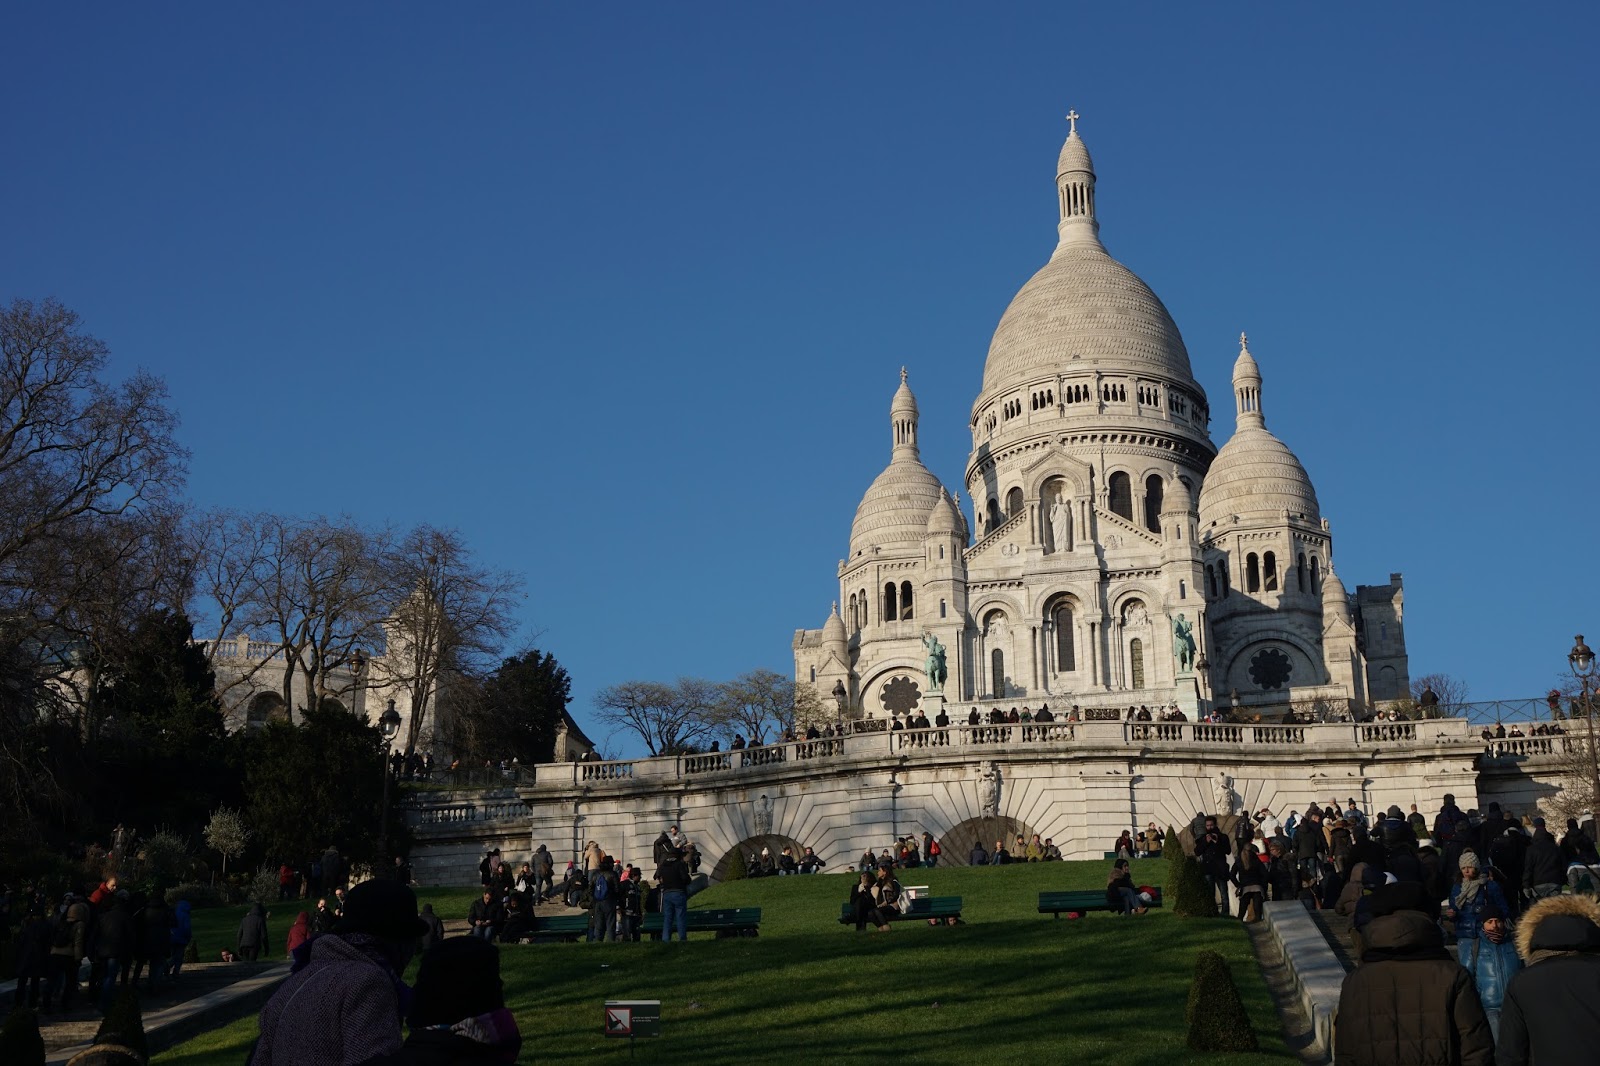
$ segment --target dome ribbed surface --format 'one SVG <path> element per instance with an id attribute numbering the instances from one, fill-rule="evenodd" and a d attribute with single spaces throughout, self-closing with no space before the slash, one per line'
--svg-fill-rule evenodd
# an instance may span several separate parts
<path id="1" fill-rule="evenodd" d="M 873 546 L 889 549 L 911 547 L 920 548 L 928 527 L 930 511 L 938 501 L 942 490 L 940 482 L 919 460 L 909 457 L 900 457 L 891 462 L 866 491 L 855 513 L 850 536 L 850 557 Z"/>
<path id="2" fill-rule="evenodd" d="M 943 534 L 960 535 L 960 517 L 948 495 L 941 489 L 940 496 L 929 513 L 925 532 L 931 534 Z"/>
<path id="3" fill-rule="evenodd" d="M 1080 171 L 1093 172 L 1092 160 L 1084 142 L 1074 130 L 1064 142 L 1058 160 L 1057 175 Z"/>
<path id="4" fill-rule="evenodd" d="M 1311 482 L 1299 460 L 1287 446 L 1263 427 L 1242 427 L 1222 448 L 1205 476 L 1199 499 L 1199 520 L 1203 528 L 1215 521 L 1227 525 L 1233 516 L 1278 517 L 1285 511 L 1315 521 L 1320 519 L 1319 505 Z"/>
<path id="5" fill-rule="evenodd" d="M 825 643 L 837 641 L 842 643 L 847 640 L 846 630 L 836 603 L 822 630 L 822 636 Z"/>
<path id="6" fill-rule="evenodd" d="M 1106 253 L 1096 240 L 1061 245 L 1048 263 L 1023 286 L 1006 309 L 993 336 L 983 374 L 983 392 L 990 393 L 1034 379 L 1041 374 L 1065 371 L 1074 358 L 1100 361 L 1099 369 L 1161 373 L 1193 385 L 1190 361 L 1180 333 L 1163 303 L 1141 279 Z"/>

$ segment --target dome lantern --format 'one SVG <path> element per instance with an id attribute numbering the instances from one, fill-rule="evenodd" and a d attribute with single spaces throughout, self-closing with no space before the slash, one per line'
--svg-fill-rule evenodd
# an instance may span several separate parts
<path id="1" fill-rule="evenodd" d="M 1059 234 L 1062 243 L 1077 241 L 1097 241 L 1098 230 L 1094 202 L 1095 175 L 1091 158 L 1085 144 L 1077 133 L 1076 122 L 1080 116 L 1074 109 L 1067 114 L 1070 125 L 1069 134 L 1059 155 L 1056 180 L 1060 213 Z"/>
<path id="2" fill-rule="evenodd" d="M 1248 427 L 1264 428 L 1264 416 L 1261 404 L 1261 393 L 1262 379 L 1258 365 L 1249 351 L 1246 333 L 1241 332 L 1239 339 L 1240 353 L 1234 365 L 1232 378 L 1236 401 L 1237 425 L 1241 428 Z"/>

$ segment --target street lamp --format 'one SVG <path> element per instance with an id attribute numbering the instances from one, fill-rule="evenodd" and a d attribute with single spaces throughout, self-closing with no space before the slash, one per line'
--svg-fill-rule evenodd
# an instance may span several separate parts
<path id="1" fill-rule="evenodd" d="M 383 762 L 383 780 L 384 784 L 380 825 L 379 847 L 380 859 L 388 859 L 388 823 L 391 774 L 389 764 L 390 750 L 401 723 L 401 718 L 395 708 L 395 699 L 390 699 L 384 712 L 379 718 L 378 724 L 384 741 Z"/>
<path id="2" fill-rule="evenodd" d="M 1594 654 L 1584 641 L 1583 634 L 1575 636 L 1575 643 L 1568 656 L 1570 670 L 1580 684 L 1580 702 L 1587 724 L 1588 752 L 1591 764 L 1591 786 L 1590 813 L 1593 818 L 1600 807 L 1600 752 L 1596 748 L 1596 743 L 1592 694 L 1596 677 L 1596 662 Z"/>

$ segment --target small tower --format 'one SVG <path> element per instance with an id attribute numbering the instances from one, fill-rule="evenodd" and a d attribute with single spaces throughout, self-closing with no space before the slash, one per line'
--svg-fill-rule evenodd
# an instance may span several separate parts
<path id="1" fill-rule="evenodd" d="M 1076 129 L 1077 111 L 1070 111 L 1067 117 L 1071 125 L 1068 136 L 1061 150 L 1058 162 L 1056 182 L 1060 212 L 1058 231 L 1062 244 L 1086 240 L 1098 242 L 1099 228 L 1095 212 L 1095 175 L 1089 152 Z"/>

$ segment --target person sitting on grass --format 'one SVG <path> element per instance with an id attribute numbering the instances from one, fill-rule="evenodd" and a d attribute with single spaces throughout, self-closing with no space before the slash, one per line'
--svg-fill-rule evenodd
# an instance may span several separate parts
<path id="1" fill-rule="evenodd" d="M 432 1066 L 436 1064 L 506 1063 L 515 1062 L 523 1042 L 514 1017 L 505 1005 L 498 950 L 471 937 L 455 937 L 442 941 L 423 956 L 417 976 L 414 998 L 406 1020 L 410 1033 L 399 1052 L 371 1060 L 367 1066 Z"/>
<path id="2" fill-rule="evenodd" d="M 989 860 L 990 865 L 1000 866 L 1009 864 L 1012 860 L 1010 853 L 1006 850 L 1004 840 L 1000 839 L 995 842 L 995 846 Z"/>
<path id="3" fill-rule="evenodd" d="M 1131 878 L 1130 865 L 1127 859 L 1119 858 L 1115 862 L 1108 876 L 1106 892 L 1107 902 L 1113 913 L 1120 914 L 1144 915 L 1148 909 L 1143 903 Z"/>
<path id="4" fill-rule="evenodd" d="M 1058 846 L 1054 845 L 1052 838 L 1046 838 L 1043 846 L 1042 861 L 1062 861 L 1062 855 Z"/>
<path id="5" fill-rule="evenodd" d="M 877 864 L 877 859 L 869 846 L 864 852 L 858 862 L 858 872 L 869 872 L 875 869 Z"/>
<path id="6" fill-rule="evenodd" d="M 969 864 L 972 866 L 981 866 L 988 865 L 989 861 L 989 856 L 980 841 L 975 841 L 969 856 Z"/>

